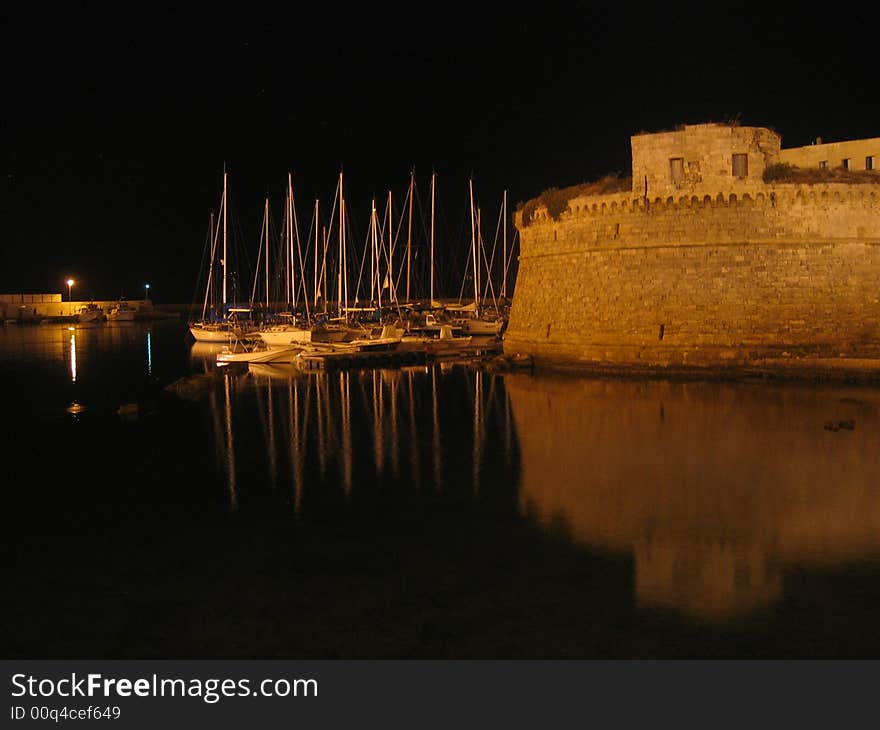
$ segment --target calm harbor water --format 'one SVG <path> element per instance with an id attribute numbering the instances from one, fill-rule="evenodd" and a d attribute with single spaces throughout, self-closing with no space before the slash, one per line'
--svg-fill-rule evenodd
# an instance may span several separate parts
<path id="1" fill-rule="evenodd" d="M 6 425 L 2 449 L 12 565 L 4 646 L 9 657 L 286 658 L 878 657 L 880 649 L 880 389 L 839 385 L 675 382 L 483 373 L 463 365 L 302 374 L 286 366 L 240 365 L 216 369 L 214 345 L 193 345 L 181 321 L 90 326 L 6 326 L 0 330 L 0 377 Z M 191 375 L 189 390 L 170 392 L 165 387 Z"/>

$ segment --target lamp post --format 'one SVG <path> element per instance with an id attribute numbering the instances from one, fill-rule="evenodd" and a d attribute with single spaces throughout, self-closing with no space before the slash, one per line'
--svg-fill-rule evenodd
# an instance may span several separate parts
<path id="1" fill-rule="evenodd" d="M 69 314 L 72 314 L 72 287 L 75 282 L 72 278 L 68 278 L 66 282 L 69 292 L 69 298 L 68 296 L 69 304 Z"/>
<path id="2" fill-rule="evenodd" d="M 144 286 L 145 290 L 145 302 L 150 300 L 149 299 L 149 294 L 150 284 L 146 282 Z"/>

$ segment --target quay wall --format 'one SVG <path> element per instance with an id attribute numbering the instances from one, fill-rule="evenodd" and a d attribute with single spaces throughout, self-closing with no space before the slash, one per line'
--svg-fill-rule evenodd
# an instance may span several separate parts
<path id="1" fill-rule="evenodd" d="M 518 277 L 505 342 L 506 352 L 532 354 L 537 361 L 659 366 L 690 366 L 745 365 L 771 358 L 880 358 L 880 184 L 767 184 L 751 179 L 748 184 L 685 191 L 651 198 L 634 192 L 572 198 L 555 220 L 545 207 L 523 208 L 516 216 L 521 245 Z"/>
<path id="2" fill-rule="evenodd" d="M 38 320 L 46 317 L 67 316 L 78 313 L 83 307 L 92 302 L 103 308 L 105 315 L 119 300 L 95 300 L 71 301 L 63 300 L 61 294 L 0 294 L 0 322 L 8 320 L 25 321 Z M 140 311 L 152 311 L 153 306 L 151 300 L 128 300 L 129 305 Z"/>

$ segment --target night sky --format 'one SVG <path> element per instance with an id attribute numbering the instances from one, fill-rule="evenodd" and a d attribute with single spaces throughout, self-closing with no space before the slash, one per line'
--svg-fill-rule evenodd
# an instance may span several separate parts
<path id="1" fill-rule="evenodd" d="M 383 201 L 390 187 L 400 206 L 414 166 L 419 199 L 427 204 L 432 169 L 437 172 L 439 246 L 458 250 L 466 219 L 469 175 L 484 214 L 484 234 L 491 239 L 505 188 L 512 206 L 545 190 L 630 170 L 629 135 L 691 123 L 732 120 L 775 128 L 786 147 L 808 144 L 818 135 L 829 141 L 880 136 L 877 31 L 856 19 L 804 6 L 788 12 L 779 4 L 713 4 L 697 12 L 665 2 L 661 11 L 628 4 L 612 11 L 594 3 L 534 4 L 526 14 L 510 4 L 412 4 L 407 8 L 361 2 L 353 9 L 330 3 L 284 5 L 285 13 L 247 3 L 232 16 L 220 4 L 199 11 L 153 5 L 109 11 L 74 4 L 62 10 L 2 11 L 2 243 L 0 292 L 62 292 L 68 275 L 78 280 L 75 298 L 139 298 L 148 280 L 158 303 L 193 301 L 211 211 L 219 207 L 224 163 L 229 171 L 231 208 L 255 257 L 265 195 L 279 226 L 287 173 L 292 172 L 300 226 L 308 228 L 315 196 L 328 205 L 342 167 L 354 231 L 366 232 L 372 195 Z"/>

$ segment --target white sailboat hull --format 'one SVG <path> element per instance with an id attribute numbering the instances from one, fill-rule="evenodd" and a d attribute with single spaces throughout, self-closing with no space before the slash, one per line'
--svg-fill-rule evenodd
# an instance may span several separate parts
<path id="1" fill-rule="evenodd" d="M 224 343 L 235 337 L 236 333 L 234 329 L 226 325 L 207 325 L 194 324 L 189 327 L 190 333 L 197 342 Z"/>
<path id="2" fill-rule="evenodd" d="M 288 348 L 293 344 L 305 344 L 312 341 L 312 334 L 311 330 L 297 327 L 284 328 L 263 330 L 258 332 L 260 338 L 270 349 L 281 348 Z"/>
<path id="3" fill-rule="evenodd" d="M 291 363 L 302 350 L 302 347 L 287 347 L 289 348 L 268 349 L 240 352 L 222 352 L 217 355 L 217 363 Z"/>

